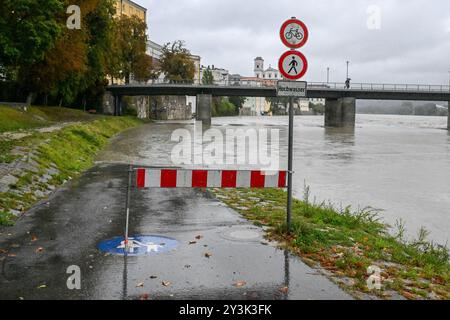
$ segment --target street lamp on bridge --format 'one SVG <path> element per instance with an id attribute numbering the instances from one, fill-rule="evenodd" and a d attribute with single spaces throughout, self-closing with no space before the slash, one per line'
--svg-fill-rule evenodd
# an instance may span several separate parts
<path id="1" fill-rule="evenodd" d="M 449 75 L 449 92 L 450 90 L 450 71 L 448 71 Z"/>
<path id="2" fill-rule="evenodd" d="M 349 79 L 349 63 L 351 62 L 347 61 L 346 62 L 347 66 L 346 79 Z"/>
<path id="3" fill-rule="evenodd" d="M 327 83 L 329 83 L 330 77 L 330 67 L 327 67 Z"/>

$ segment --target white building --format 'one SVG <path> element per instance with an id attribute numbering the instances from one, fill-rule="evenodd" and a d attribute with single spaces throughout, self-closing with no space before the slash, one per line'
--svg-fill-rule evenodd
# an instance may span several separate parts
<path id="1" fill-rule="evenodd" d="M 254 61 L 254 74 L 256 78 L 267 80 L 281 80 L 282 78 L 281 74 L 280 74 L 279 70 L 273 68 L 269 65 L 269 69 L 264 69 L 264 59 L 261 57 L 256 57 Z"/>
<path id="2" fill-rule="evenodd" d="M 154 42 L 150 40 L 148 40 L 147 44 L 147 48 L 146 53 L 154 59 L 159 60 L 162 54 L 162 52 L 163 46 Z"/>
<path id="3" fill-rule="evenodd" d="M 154 67 L 155 66 L 157 66 L 161 57 L 163 48 L 163 46 L 157 43 L 150 40 L 147 43 L 147 48 L 146 53 L 153 58 Z M 196 84 L 200 84 L 201 74 L 201 57 L 197 55 L 190 55 L 191 59 L 193 62 L 195 66 L 194 83 Z M 163 80 L 165 75 L 161 74 L 159 78 L 159 79 Z"/>
<path id="4" fill-rule="evenodd" d="M 160 61 L 163 49 L 163 46 L 153 41 L 148 40 L 146 53 L 153 58 L 153 63 L 155 67 L 158 67 L 159 61 Z M 195 66 L 195 72 L 193 80 L 194 84 L 200 84 L 201 82 L 202 71 L 201 70 L 201 57 L 197 55 L 191 55 L 191 59 Z M 196 104 L 196 97 L 186 96 L 186 105 L 192 109 L 192 112 L 195 112 Z M 161 73 L 159 76 L 158 81 L 164 81 L 165 75 Z M 151 82 L 152 80 L 148 81 Z"/>
<path id="5" fill-rule="evenodd" d="M 269 113 L 270 109 L 270 104 L 266 98 L 262 97 L 247 97 L 242 107 L 241 111 L 241 115 L 250 116 L 258 116 L 263 115 Z M 240 77 L 240 86 L 264 87 L 266 81 L 260 78 L 256 77 Z"/>
<path id="6" fill-rule="evenodd" d="M 210 66 L 204 67 L 206 66 L 201 66 L 200 77 L 200 82 L 204 81 L 203 80 L 203 76 L 205 71 L 209 69 L 211 72 L 213 76 L 215 86 L 216 85 L 221 85 L 226 86 L 230 84 L 230 74 L 228 70 L 221 68 L 216 68 L 213 64 L 210 68 Z"/>

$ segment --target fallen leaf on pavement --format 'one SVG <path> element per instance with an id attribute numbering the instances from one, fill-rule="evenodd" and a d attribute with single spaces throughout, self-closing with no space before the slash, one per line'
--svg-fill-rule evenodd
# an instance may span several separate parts
<path id="1" fill-rule="evenodd" d="M 38 289 L 43 289 L 48 287 L 44 284 L 40 286 L 39 285 Z"/>
<path id="2" fill-rule="evenodd" d="M 247 283 L 244 281 L 239 281 L 235 283 L 234 286 L 238 288 L 244 287 Z"/>
<path id="3" fill-rule="evenodd" d="M 198 242 L 194 241 L 190 241 L 189 244 L 190 245 L 196 244 Z"/>
<path id="4" fill-rule="evenodd" d="M 39 253 L 44 251 L 45 250 L 41 247 L 40 247 L 36 249 L 36 253 Z"/>
<path id="5" fill-rule="evenodd" d="M 145 293 L 146 294 L 142 294 L 140 297 L 140 300 L 148 300 L 149 298 L 149 294 Z"/>
<path id="6" fill-rule="evenodd" d="M 415 295 L 409 292 L 405 291 L 402 292 L 403 296 L 410 300 L 415 300 L 418 298 Z"/>
<path id="7" fill-rule="evenodd" d="M 167 281 L 162 281 L 162 285 L 165 287 L 167 287 L 171 285 L 171 282 Z"/>
<path id="8" fill-rule="evenodd" d="M 198 240 L 199 240 L 203 238 L 203 236 L 199 235 L 194 238 Z"/>
<path id="9" fill-rule="evenodd" d="M 289 290 L 290 289 L 286 286 L 281 288 L 280 287 L 280 292 L 285 293 L 283 294 L 287 294 Z"/>
<path id="10" fill-rule="evenodd" d="M 5 254 L 9 251 L 3 249 L 0 249 L 0 254 Z"/>
<path id="11" fill-rule="evenodd" d="M 37 236 L 33 235 L 32 234 L 31 241 L 34 242 L 38 240 Z"/>
<path id="12" fill-rule="evenodd" d="M 208 258 L 209 258 L 213 255 L 210 253 L 205 253 L 205 257 Z"/>
<path id="13" fill-rule="evenodd" d="M 150 279 L 157 279 L 158 277 L 154 275 L 150 276 Z"/>
<path id="14" fill-rule="evenodd" d="M 142 282 L 140 283 L 139 283 L 135 286 L 138 287 L 143 287 L 144 285 L 144 283 Z"/>
<path id="15" fill-rule="evenodd" d="M 11 254 L 13 253 L 9 254 L 8 253 L 8 257 L 16 257 L 16 254 Z"/>

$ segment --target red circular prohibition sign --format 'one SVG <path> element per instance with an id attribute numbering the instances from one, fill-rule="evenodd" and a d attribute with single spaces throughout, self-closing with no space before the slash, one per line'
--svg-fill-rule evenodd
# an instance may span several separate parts
<path id="1" fill-rule="evenodd" d="M 297 19 L 290 19 L 283 23 L 283 24 L 280 30 L 280 37 L 284 45 L 288 47 L 288 48 L 297 49 L 305 45 L 305 44 L 308 40 L 309 36 L 309 32 L 307 26 L 301 21 Z M 285 35 L 285 31 L 288 25 L 294 23 L 300 25 L 301 27 L 304 31 L 304 35 L 302 41 L 295 45 L 288 42 Z"/>
<path id="2" fill-rule="evenodd" d="M 286 52 L 280 57 L 278 67 L 281 74 L 286 78 L 290 80 L 296 80 L 302 78 L 306 73 L 308 69 L 308 63 L 306 58 L 301 52 L 293 50 L 291 50 Z M 302 60 L 303 64 L 303 68 L 301 72 L 299 74 L 295 75 L 290 75 L 283 67 L 283 62 L 286 58 L 286 57 L 291 55 L 295 55 L 299 57 Z"/>

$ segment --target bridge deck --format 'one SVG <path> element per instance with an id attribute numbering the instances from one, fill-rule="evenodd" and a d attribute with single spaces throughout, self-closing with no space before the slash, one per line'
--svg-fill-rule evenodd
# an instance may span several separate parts
<path id="1" fill-rule="evenodd" d="M 406 100 L 429 101 L 450 101 L 450 86 L 413 85 L 391 85 L 369 84 L 353 84 L 350 89 L 345 89 L 343 84 L 324 84 L 310 83 L 308 85 L 307 98 L 321 98 L 336 99 L 346 97 L 350 97 L 358 99 L 389 100 Z M 230 85 L 210 85 L 178 84 L 156 83 L 157 84 L 137 85 L 111 85 L 106 89 L 115 95 L 124 96 L 151 95 L 170 95 L 195 96 L 199 94 L 210 94 L 214 96 L 235 96 L 258 97 L 276 97 L 276 88 L 272 86 Z"/>

